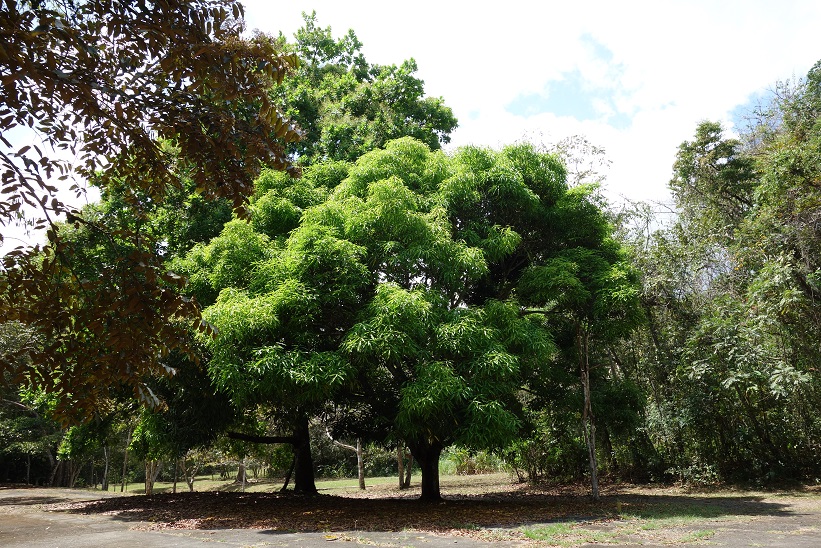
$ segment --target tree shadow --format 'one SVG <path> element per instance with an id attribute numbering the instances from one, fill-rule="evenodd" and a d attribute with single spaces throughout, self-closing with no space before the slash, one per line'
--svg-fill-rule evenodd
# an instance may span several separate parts
<path id="1" fill-rule="evenodd" d="M 438 504 L 398 498 L 352 498 L 332 495 L 302 496 L 292 494 L 204 492 L 122 497 L 76 502 L 57 510 L 73 513 L 110 515 L 119 520 L 148 522 L 153 529 L 175 528 L 194 529 L 247 528 L 264 529 L 270 532 L 395 531 L 410 529 L 438 532 L 459 529 L 514 528 L 536 524 L 566 521 L 638 520 L 683 518 L 698 520 L 755 516 L 795 516 L 789 504 L 764 500 L 763 496 L 700 496 L 655 494 L 649 495 L 619 494 L 608 495 L 595 502 L 586 496 L 511 493 L 448 498 Z"/>
<path id="2" fill-rule="evenodd" d="M 19 485 L 0 485 L 0 506 L 24 506 L 47 505 L 72 504 L 82 501 L 93 501 L 109 495 L 98 492 L 64 488 L 47 488 Z"/>

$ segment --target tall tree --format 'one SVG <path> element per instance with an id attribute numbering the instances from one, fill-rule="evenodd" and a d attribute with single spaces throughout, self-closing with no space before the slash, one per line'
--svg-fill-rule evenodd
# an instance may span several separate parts
<path id="1" fill-rule="evenodd" d="M 451 158 L 407 137 L 364 155 L 353 165 L 332 162 L 310 165 L 298 185 L 285 184 L 280 175 L 271 172 L 259 180 L 250 222 L 234 221 L 209 245 L 196 247 L 179 266 L 191 275 L 192 288 L 208 306 L 204 314 L 217 328 L 218 336 L 210 342 L 214 357 L 208 365 L 212 376 L 241 403 L 267 405 L 295 418 L 317 413 L 328 403 L 351 410 L 346 416 L 373 417 L 372 427 L 349 433 L 371 438 L 389 435 L 406 441 L 423 470 L 423 499 L 439 499 L 438 462 L 442 449 L 455 443 L 479 449 L 501 449 L 518 435 L 523 419 L 522 387 L 545 387 L 555 360 L 546 314 L 550 304 L 530 311 L 517 298 L 528 269 L 579 248 L 618 257 L 617 249 L 608 247 L 606 226 L 590 222 L 602 212 L 583 189 L 568 193 L 563 169 L 556 159 L 523 145 L 502 150 L 466 149 Z"/>
<path id="2" fill-rule="evenodd" d="M 706 122 L 697 127 L 694 140 L 684 142 L 679 149 L 671 184 L 680 212 L 675 224 L 646 238 L 635 238 L 634 252 L 644 274 L 643 303 L 649 320 L 639 370 L 650 390 L 653 440 L 667 462 L 664 468 L 677 471 L 680 478 L 694 480 L 810 477 L 818 472 L 812 449 L 820 439 L 815 410 L 818 400 L 817 354 L 819 315 L 818 164 L 821 72 L 818 63 L 802 81 L 778 85 L 771 101 L 752 117 L 753 123 L 736 140 L 725 137 L 719 124 Z"/>

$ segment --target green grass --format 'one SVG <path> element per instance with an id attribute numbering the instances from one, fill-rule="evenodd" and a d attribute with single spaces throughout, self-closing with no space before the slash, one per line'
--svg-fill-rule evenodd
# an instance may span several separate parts
<path id="1" fill-rule="evenodd" d="M 619 542 L 620 532 L 586 528 L 583 523 L 573 522 L 561 522 L 541 526 L 531 527 L 523 529 L 523 533 L 526 538 L 546 542 L 551 545 L 566 547 L 576 546 L 584 544 L 611 544 Z"/>
<path id="2" fill-rule="evenodd" d="M 624 519 L 652 520 L 657 523 L 662 523 L 667 525 L 685 523 L 696 520 L 713 519 L 725 514 L 726 510 L 716 506 L 681 501 L 672 503 L 658 503 L 639 508 L 625 510 L 621 509 L 619 516 Z"/>
<path id="3" fill-rule="evenodd" d="M 689 543 L 700 542 L 708 540 L 714 536 L 716 532 L 713 530 L 697 530 L 699 531 L 694 531 L 682 537 L 681 542 L 685 543 Z"/>
<path id="4" fill-rule="evenodd" d="M 546 541 L 552 543 L 558 543 L 562 538 L 566 537 L 572 533 L 574 528 L 577 524 L 573 522 L 561 522 L 523 529 L 524 536 L 530 539 L 535 540 Z"/>
<path id="5" fill-rule="evenodd" d="M 600 517 L 593 515 L 584 521 L 565 521 L 525 527 L 520 529 L 522 535 L 526 538 L 565 548 L 572 548 L 588 544 L 662 544 L 679 545 L 698 544 L 710 540 L 717 532 L 712 529 L 693 529 L 693 525 L 700 525 L 718 519 L 744 519 L 744 515 L 737 515 L 718 505 L 706 504 L 702 501 L 688 501 L 684 496 L 677 500 L 657 501 L 630 505 L 617 500 L 613 504 L 613 513 L 606 513 Z"/>
<path id="6" fill-rule="evenodd" d="M 620 522 L 599 523 L 579 522 L 561 522 L 523 528 L 522 533 L 526 538 L 547 543 L 548 545 L 569 548 L 590 544 L 631 544 L 653 542 L 678 545 L 700 543 L 708 540 L 716 534 L 715 530 L 682 531 L 681 529 L 660 523 L 652 522 L 638 526 L 633 522 L 628 520 Z"/>

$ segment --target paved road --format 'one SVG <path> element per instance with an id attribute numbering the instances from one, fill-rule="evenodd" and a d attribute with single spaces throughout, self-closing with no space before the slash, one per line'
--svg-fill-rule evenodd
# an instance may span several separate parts
<path id="1" fill-rule="evenodd" d="M 80 490 L 54 489 L 0 489 L 0 548 L 84 548 L 97 546 L 147 548 L 219 546 L 232 547 L 328 547 L 333 544 L 423 548 L 487 548 L 491 543 L 460 537 L 453 537 L 409 531 L 398 532 L 288 533 L 266 530 L 239 529 L 199 530 L 148 530 L 146 523 L 104 515 L 87 515 L 45 510 L 42 505 L 73 501 L 98 499 L 105 494 Z M 714 532 L 707 540 L 688 544 L 703 544 L 733 548 L 754 547 L 821 548 L 821 510 L 818 499 L 804 503 L 796 499 L 778 515 L 760 515 L 744 521 L 714 521 L 693 526 L 694 530 L 710 529 Z M 619 544 L 640 544 L 646 548 L 654 545 L 641 538 L 631 539 L 621 538 Z M 618 522 L 605 522 L 592 526 L 599 531 L 618 526 Z M 510 541 L 507 545 L 521 544 Z"/>

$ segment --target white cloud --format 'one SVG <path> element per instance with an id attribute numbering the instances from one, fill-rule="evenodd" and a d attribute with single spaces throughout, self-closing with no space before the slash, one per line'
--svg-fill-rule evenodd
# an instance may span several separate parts
<path id="1" fill-rule="evenodd" d="M 421 0 L 411 3 L 317 1 L 282 3 L 255 0 L 246 2 L 248 26 L 272 33 L 282 30 L 289 38 L 301 24 L 300 12 L 316 9 L 319 25 L 332 27 L 337 36 L 352 28 L 363 43 L 366 57 L 372 62 L 397 63 L 414 56 L 429 95 L 442 96 L 461 121 L 453 136 L 453 144 L 501 145 L 522 139 L 554 141 L 571 134 L 582 134 L 595 144 L 606 148 L 613 165 L 607 180 L 610 196 L 664 200 L 677 145 L 692 135 L 698 122 L 705 119 L 729 120 L 729 111 L 776 81 L 805 74 L 817 58 L 817 30 L 821 25 L 821 3 L 805 0 L 776 3 L 765 0 L 701 1 L 648 1 L 526 2 L 518 0 L 489 4 Z M 504 110 L 515 98 L 545 93 L 550 83 L 559 81 L 576 70 L 592 88 L 610 90 L 611 97 L 592 97 L 602 113 L 601 119 L 581 121 L 546 113 L 518 117 Z M 621 113 L 631 119 L 623 130 L 609 126 L 606 119 Z"/>

